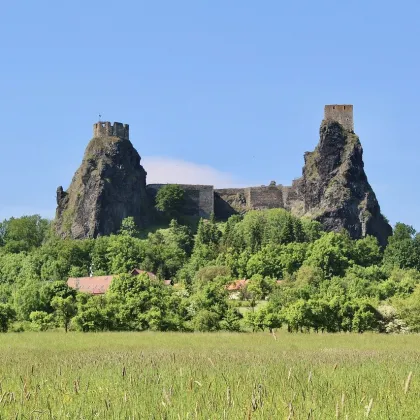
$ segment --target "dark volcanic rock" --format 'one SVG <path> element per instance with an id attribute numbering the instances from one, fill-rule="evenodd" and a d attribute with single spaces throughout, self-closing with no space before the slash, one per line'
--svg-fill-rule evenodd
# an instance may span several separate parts
<path id="1" fill-rule="evenodd" d="M 388 236 L 392 235 L 392 229 L 381 213 L 378 202 L 364 171 L 363 150 L 358 137 L 352 132 L 347 131 L 338 123 L 334 121 L 323 121 L 320 128 L 320 142 L 314 151 L 305 153 L 305 164 L 302 178 L 296 180 L 292 186 L 288 205 L 294 213 L 311 217 L 321 222 L 327 231 L 338 231 L 344 228 L 349 232 L 352 238 L 359 238 L 369 235 L 375 236 L 382 245 L 386 244 Z"/>
<path id="2" fill-rule="evenodd" d="M 93 138 L 87 146 L 82 163 L 75 174 L 68 190 L 64 192 L 61 186 L 57 190 L 56 230 L 62 237 L 85 238 L 114 233 L 120 229 L 122 220 L 131 215 L 138 226 L 142 226 L 147 216 L 148 207 L 146 189 L 146 172 L 140 164 L 140 156 L 129 140 L 116 137 L 106 136 Z"/>

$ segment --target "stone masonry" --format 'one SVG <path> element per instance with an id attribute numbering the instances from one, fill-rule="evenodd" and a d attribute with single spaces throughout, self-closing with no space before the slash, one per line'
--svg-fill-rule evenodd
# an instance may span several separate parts
<path id="1" fill-rule="evenodd" d="M 275 182 L 271 182 L 271 184 L 266 186 L 239 188 L 215 189 L 215 213 L 216 217 L 223 219 L 227 218 L 231 215 L 237 213 L 242 213 L 252 209 L 257 210 L 275 208 L 284 208 L 283 191 L 283 185 L 276 185 Z"/>
<path id="2" fill-rule="evenodd" d="M 214 189 L 212 185 L 192 185 L 178 184 L 184 191 L 184 204 L 182 209 L 182 213 L 189 216 L 198 216 L 204 218 L 210 218 L 210 216 L 214 211 Z M 154 200 L 158 190 L 168 184 L 149 184 L 147 187 L 147 191 L 150 197 Z"/>
<path id="3" fill-rule="evenodd" d="M 209 218 L 213 212 L 218 219 L 225 220 L 234 214 L 242 214 L 250 210 L 283 208 L 298 216 L 306 216 L 320 221 L 328 231 L 338 231 L 343 228 L 347 229 L 353 238 L 358 238 L 370 234 L 376 236 L 381 244 L 385 244 L 392 230 L 381 213 L 378 202 L 365 174 L 362 156 L 363 152 L 359 139 L 354 133 L 353 105 L 325 105 L 324 116 L 320 129 L 320 140 L 314 151 L 305 153 L 305 164 L 301 177 L 294 180 L 291 186 L 278 185 L 273 181 L 268 185 L 240 188 L 214 189 L 213 185 L 178 185 L 185 191 L 185 200 L 182 211 L 184 215 Z M 129 139 L 129 124 L 98 121 L 93 127 L 93 137 L 87 146 L 83 160 L 66 192 L 60 186 L 57 191 L 56 231 L 63 237 L 83 238 L 109 234 L 117 232 L 123 219 L 131 215 L 139 226 L 147 226 L 153 213 L 152 205 L 158 191 L 164 184 L 146 184 L 146 172 L 140 163 L 141 158 Z"/>
<path id="4" fill-rule="evenodd" d="M 283 186 L 272 182 L 267 186 L 259 186 L 240 188 L 215 189 L 210 185 L 189 185 L 185 184 L 179 185 L 185 192 L 185 201 L 183 213 L 187 215 L 196 216 L 207 218 L 214 212 L 217 218 L 224 219 L 233 214 L 242 213 L 252 209 L 286 208 L 290 210 L 291 204 L 295 199 L 296 186 Z M 324 120 L 331 120 L 339 122 L 346 130 L 353 132 L 354 128 L 353 117 L 353 105 L 325 105 L 324 112 Z M 116 122 L 112 123 L 99 121 L 93 125 L 93 137 L 105 137 L 112 136 L 129 140 L 129 125 Z M 148 194 L 153 200 L 158 190 L 165 184 L 148 184 L 147 189 Z"/>
<path id="5" fill-rule="evenodd" d="M 117 137 L 122 139 L 129 140 L 129 125 L 116 122 L 115 121 L 113 125 L 109 122 L 103 122 L 99 121 L 93 125 L 93 138 L 112 137 Z"/>
<path id="6" fill-rule="evenodd" d="M 353 105 L 325 105 L 324 112 L 324 120 L 330 120 L 339 122 L 346 130 L 352 132 L 354 131 L 353 112 Z"/>

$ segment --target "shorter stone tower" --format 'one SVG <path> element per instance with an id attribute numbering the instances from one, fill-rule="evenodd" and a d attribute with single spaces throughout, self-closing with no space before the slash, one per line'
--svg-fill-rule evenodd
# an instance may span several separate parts
<path id="1" fill-rule="evenodd" d="M 110 136 L 115 137 L 120 137 L 118 138 L 129 140 L 129 124 L 123 124 L 115 121 L 113 125 L 109 122 L 103 122 L 99 121 L 93 125 L 93 137 L 106 137 Z"/>
<path id="2" fill-rule="evenodd" d="M 346 130 L 352 132 L 354 131 L 353 112 L 353 105 L 325 105 L 324 112 L 324 120 L 331 120 L 339 122 Z"/>

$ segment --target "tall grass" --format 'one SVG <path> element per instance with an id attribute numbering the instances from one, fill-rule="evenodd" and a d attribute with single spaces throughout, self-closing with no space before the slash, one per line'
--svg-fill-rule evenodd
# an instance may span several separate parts
<path id="1" fill-rule="evenodd" d="M 275 339 L 271 334 L 232 334 L 130 333 L 66 334 L 46 333 L 0 334 L 0 419 L 59 419 L 63 418 L 80 419 L 102 418 L 129 419 L 299 419 L 420 419 L 420 336 L 409 336 L 301 334 L 297 335 L 278 332 Z"/>

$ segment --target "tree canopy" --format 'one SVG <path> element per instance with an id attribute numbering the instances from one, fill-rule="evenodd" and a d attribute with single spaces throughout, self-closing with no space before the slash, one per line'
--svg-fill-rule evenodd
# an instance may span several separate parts
<path id="1" fill-rule="evenodd" d="M 197 225 L 184 225 L 174 218 L 166 226 L 145 232 L 138 229 L 133 218 L 124 219 L 119 234 L 84 240 L 60 239 L 52 233 L 49 222 L 35 215 L 9 219 L 0 224 L 0 331 L 27 329 L 42 331 L 53 328 L 87 331 L 117 330 L 206 331 L 271 330 L 283 326 L 290 331 L 341 331 L 420 332 L 418 300 L 420 277 L 420 235 L 411 227 L 398 222 L 387 247 L 383 250 L 373 236 L 353 241 L 346 232 L 324 232 L 318 222 L 296 217 L 281 208 L 261 211 L 251 211 L 243 216 L 235 215 L 225 222 L 217 222 L 213 216 L 208 220 L 200 220 Z M 102 296 L 80 293 L 66 285 L 67 277 L 84 277 L 89 276 L 114 275 L 110 289 Z M 165 186 L 161 199 L 166 212 L 174 214 L 182 198 L 173 187 Z M 157 276 L 130 275 L 134 267 L 153 273 Z M 237 291 L 229 286 L 237 283 L 242 285 Z"/>
<path id="2" fill-rule="evenodd" d="M 184 190 L 178 185 L 172 184 L 168 184 L 161 187 L 158 191 L 155 199 L 156 205 L 155 205 L 158 210 L 165 213 L 171 217 L 177 217 L 184 203 Z"/>

